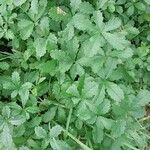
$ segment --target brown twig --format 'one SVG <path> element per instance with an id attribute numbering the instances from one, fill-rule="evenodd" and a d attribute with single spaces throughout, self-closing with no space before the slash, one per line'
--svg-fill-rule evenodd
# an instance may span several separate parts
<path id="1" fill-rule="evenodd" d="M 138 121 L 142 122 L 146 120 L 149 120 L 150 118 L 150 116 L 147 116 L 143 118 Z"/>

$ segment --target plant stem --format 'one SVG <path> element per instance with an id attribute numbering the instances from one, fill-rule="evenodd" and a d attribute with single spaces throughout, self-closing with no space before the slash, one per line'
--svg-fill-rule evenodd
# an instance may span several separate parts
<path id="1" fill-rule="evenodd" d="M 66 131 L 68 131 L 71 118 L 72 114 L 72 107 L 69 112 L 69 113 L 66 125 Z"/>
<path id="2" fill-rule="evenodd" d="M 65 133 L 78 144 L 81 146 L 79 147 L 81 147 L 85 150 L 92 150 L 92 149 L 88 147 L 88 146 L 84 144 L 80 141 L 67 131 L 65 129 L 64 131 Z"/>

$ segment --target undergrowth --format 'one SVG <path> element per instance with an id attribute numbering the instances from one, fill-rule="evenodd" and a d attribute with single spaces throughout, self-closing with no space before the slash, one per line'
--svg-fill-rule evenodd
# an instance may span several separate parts
<path id="1" fill-rule="evenodd" d="M 150 7 L 150 0 L 1 0 L 0 3 L 0 111 L 0 150 L 77 150 L 81 149 L 88 150 L 144 150 L 149 149 L 148 141 L 150 137 L 149 132 L 149 115 L 144 106 L 148 108 L 150 100 Z"/>

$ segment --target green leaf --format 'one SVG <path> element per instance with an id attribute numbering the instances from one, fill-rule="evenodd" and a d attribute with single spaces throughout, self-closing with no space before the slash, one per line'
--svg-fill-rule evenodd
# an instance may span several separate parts
<path id="1" fill-rule="evenodd" d="M 26 146 L 22 146 L 18 149 L 21 150 L 31 150 Z"/>
<path id="2" fill-rule="evenodd" d="M 133 50 L 130 48 L 128 48 L 123 51 L 121 51 L 113 52 L 113 56 L 114 55 L 117 57 L 121 58 L 122 60 L 122 58 L 125 59 L 131 58 L 133 55 Z"/>
<path id="3" fill-rule="evenodd" d="M 30 11 L 34 14 L 38 14 L 38 0 L 32 0 L 31 3 Z"/>
<path id="4" fill-rule="evenodd" d="M 143 11 L 145 11 L 146 7 L 142 2 L 137 2 L 136 4 L 135 2 L 135 7 L 140 10 Z"/>
<path id="5" fill-rule="evenodd" d="M 59 136 L 63 130 L 63 128 L 59 125 L 57 125 L 53 127 L 50 129 L 50 136 L 51 138 L 55 138 Z"/>
<path id="6" fill-rule="evenodd" d="M 0 62 L 0 69 L 4 70 L 8 70 L 10 66 L 7 62 Z"/>
<path id="7" fill-rule="evenodd" d="M 104 135 L 103 127 L 99 119 L 97 119 L 96 124 L 94 127 L 93 132 L 93 137 L 94 143 L 101 143 L 103 139 Z"/>
<path id="8" fill-rule="evenodd" d="M 14 34 L 11 30 L 7 30 L 7 32 L 5 34 L 6 38 L 9 39 L 13 39 L 14 38 Z"/>
<path id="9" fill-rule="evenodd" d="M 84 30 L 82 31 L 87 30 L 92 30 L 92 24 L 90 20 L 89 21 L 89 17 L 88 19 L 85 15 L 79 13 L 77 14 L 73 17 L 73 21 L 74 27 L 80 30 Z"/>
<path id="10" fill-rule="evenodd" d="M 9 122 L 13 125 L 19 125 L 23 124 L 26 120 L 25 116 L 20 115 L 10 118 Z"/>
<path id="11" fill-rule="evenodd" d="M 71 95 L 74 96 L 78 97 L 79 96 L 79 92 L 76 85 L 72 84 L 74 85 L 72 85 L 68 88 L 66 92 Z"/>
<path id="12" fill-rule="evenodd" d="M 25 106 L 27 102 L 27 101 L 29 98 L 29 89 L 31 89 L 32 85 L 30 82 L 27 82 L 23 84 L 19 90 L 19 94 L 21 98 L 22 105 Z"/>
<path id="13" fill-rule="evenodd" d="M 42 117 L 43 121 L 46 123 L 54 119 L 54 116 L 55 118 L 57 108 L 55 107 L 50 108 L 44 115 L 43 113 Z"/>
<path id="14" fill-rule="evenodd" d="M 0 37 L 1 39 L 4 35 L 4 32 L 2 28 L 0 28 Z"/>
<path id="15" fill-rule="evenodd" d="M 81 101 L 77 108 L 76 112 L 76 116 L 80 118 L 81 120 L 86 121 L 92 118 L 93 119 L 94 118 L 95 120 L 94 116 L 95 118 L 95 114 L 90 111 L 85 101 Z"/>
<path id="16" fill-rule="evenodd" d="M 43 15 L 46 7 L 47 5 L 47 0 L 34 0 L 31 2 L 31 6 L 29 10 L 28 14 L 30 18 L 31 19 L 35 21 L 33 22 L 38 22 L 36 21 L 40 20 L 40 17 L 41 19 Z"/>
<path id="17" fill-rule="evenodd" d="M 73 60 L 63 51 L 59 50 L 55 50 L 51 52 L 51 57 L 54 59 L 58 60 L 59 64 L 59 71 L 63 73 L 69 70 L 73 62 Z"/>
<path id="18" fill-rule="evenodd" d="M 121 25 L 121 20 L 119 18 L 115 17 L 111 18 L 105 25 L 104 29 L 107 33 L 107 31 L 111 31 L 116 29 L 120 27 Z"/>
<path id="19" fill-rule="evenodd" d="M 101 45 L 101 37 L 96 35 L 96 36 L 89 37 L 91 38 L 87 40 L 83 43 L 83 49 L 85 56 L 89 57 L 93 57 L 95 55 L 99 53 Z"/>
<path id="20" fill-rule="evenodd" d="M 125 49 L 129 44 L 129 42 L 124 38 L 126 37 L 119 35 L 121 34 L 114 34 L 106 32 L 104 33 L 103 34 L 104 37 L 108 42 L 114 49 L 121 50 Z"/>
<path id="21" fill-rule="evenodd" d="M 70 39 L 70 43 L 69 41 L 66 46 L 67 46 L 67 52 L 68 54 L 73 60 L 76 59 L 78 51 L 79 51 L 79 41 L 77 37 L 74 37 L 71 41 Z"/>
<path id="22" fill-rule="evenodd" d="M 3 26 L 4 21 L 3 20 L 2 16 L 0 14 L 0 26 Z"/>
<path id="23" fill-rule="evenodd" d="M 99 108 L 93 103 L 91 103 L 87 101 L 85 101 L 85 102 L 88 107 L 88 108 L 91 112 L 92 113 L 96 115 L 99 114 L 99 109 L 98 111 Z"/>
<path id="24" fill-rule="evenodd" d="M 13 0 L 14 5 L 16 6 L 20 6 L 28 0 L 18 0 L 20 1 L 16 0 Z"/>
<path id="25" fill-rule="evenodd" d="M 47 50 L 49 51 L 57 49 L 57 43 L 58 39 L 57 38 L 54 34 L 50 33 L 47 39 Z"/>
<path id="26" fill-rule="evenodd" d="M 38 138 L 46 138 L 47 134 L 45 130 L 46 129 L 44 129 L 41 127 L 35 127 L 35 133 Z"/>
<path id="27" fill-rule="evenodd" d="M 71 40 L 73 38 L 74 34 L 74 26 L 72 24 L 68 24 L 64 31 L 63 32 L 63 38 L 67 41 Z"/>
<path id="28" fill-rule="evenodd" d="M 122 89 L 116 84 L 112 82 L 108 82 L 108 84 L 106 88 L 107 88 L 107 92 L 110 97 L 117 102 L 120 102 L 123 98 L 124 100 L 124 93 Z"/>
<path id="29" fill-rule="evenodd" d="M 13 144 L 13 140 L 12 137 L 11 132 L 8 125 L 6 124 L 5 123 L 1 136 L 1 141 L 6 148 L 11 148 Z"/>
<path id="30" fill-rule="evenodd" d="M 106 88 L 104 84 L 103 83 L 99 83 L 101 84 L 99 85 L 97 93 L 93 99 L 93 101 L 95 104 L 95 105 L 99 106 L 98 105 L 102 103 L 104 99 L 106 94 L 105 90 Z"/>
<path id="31" fill-rule="evenodd" d="M 147 90 L 141 90 L 138 94 L 135 100 L 134 99 L 134 104 L 135 102 L 137 106 L 144 106 L 150 102 L 150 92 Z"/>
<path id="32" fill-rule="evenodd" d="M 87 59 L 87 58 L 82 60 L 86 61 L 84 62 L 83 62 L 85 66 L 90 66 L 93 72 L 100 76 L 100 75 L 102 72 L 103 71 L 102 68 L 105 62 L 105 57 L 103 56 L 95 56 L 95 57 Z M 91 62 L 91 63 L 88 62 L 92 61 Z"/>
<path id="33" fill-rule="evenodd" d="M 51 19 L 57 22 L 59 22 L 64 21 L 68 16 L 69 18 L 69 14 L 66 13 L 64 9 L 63 11 L 63 8 L 59 7 L 52 7 L 51 9 L 50 7 L 49 15 Z"/>
<path id="34" fill-rule="evenodd" d="M 3 83 L 3 88 L 9 90 L 7 89 L 11 90 L 14 90 L 16 87 L 16 85 L 15 85 L 10 82 L 7 81 Z"/>
<path id="35" fill-rule="evenodd" d="M 36 50 L 36 57 L 39 58 L 40 58 L 46 54 L 46 50 L 47 42 L 45 38 L 36 38 L 36 40 L 34 42 L 34 46 Z"/>
<path id="36" fill-rule="evenodd" d="M 106 99 L 99 105 L 98 109 L 99 107 L 99 112 L 97 112 L 101 115 L 108 113 L 111 107 L 110 102 L 110 101 Z"/>
<path id="37" fill-rule="evenodd" d="M 126 121 L 124 120 L 120 120 L 116 121 L 112 127 L 111 134 L 112 136 L 116 138 L 121 136 L 121 135 L 125 133 L 126 125 Z"/>
<path id="38" fill-rule="evenodd" d="M 70 0 L 70 4 L 73 10 L 76 11 L 79 7 L 81 3 L 81 0 Z"/>
<path id="39" fill-rule="evenodd" d="M 34 114 L 40 111 L 38 107 L 36 106 L 30 106 L 26 108 L 26 111 L 30 113 Z"/>
<path id="40" fill-rule="evenodd" d="M 56 141 L 54 137 L 50 142 L 50 144 L 52 148 L 57 150 L 61 150 L 60 146 L 57 142 L 57 139 Z"/>
<path id="41" fill-rule="evenodd" d="M 62 123 L 65 121 L 66 122 L 67 115 L 65 109 L 60 107 L 59 107 L 57 111 L 58 115 L 58 120 L 61 124 Z"/>
<path id="42" fill-rule="evenodd" d="M 82 91 L 84 87 L 85 75 L 86 74 L 82 75 L 79 79 L 78 87 L 77 88 L 81 96 L 82 92 Z"/>
<path id="43" fill-rule="evenodd" d="M 121 138 L 117 138 L 117 139 L 111 146 L 111 150 L 115 150 L 118 149 L 116 150 L 121 150 L 121 146 L 123 142 Z"/>
<path id="44" fill-rule="evenodd" d="M 105 73 L 105 77 L 106 79 L 110 77 L 114 69 L 116 69 L 117 65 L 117 60 L 113 58 L 110 57 L 109 56 L 105 65 L 105 71 L 104 69 Z"/>
<path id="45" fill-rule="evenodd" d="M 51 146 L 53 149 L 60 150 L 71 150 L 72 149 L 67 143 L 67 142 L 60 140 L 56 140 L 54 139 L 50 141 Z"/>
<path id="46" fill-rule="evenodd" d="M 19 84 L 20 82 L 20 77 L 19 73 L 15 71 L 15 72 L 12 73 L 12 80 L 15 84 Z"/>
<path id="47" fill-rule="evenodd" d="M 79 11 L 82 13 L 87 14 L 92 14 L 94 12 L 94 8 L 93 8 L 92 4 L 91 4 L 88 2 L 85 1 L 81 3 L 79 7 Z"/>
<path id="48" fill-rule="evenodd" d="M 98 11 L 95 11 L 93 15 L 95 20 L 96 25 L 97 25 L 100 31 L 102 31 L 104 26 L 103 21 L 103 17 L 102 12 Z"/>
<path id="49" fill-rule="evenodd" d="M 97 5 L 98 9 L 105 7 L 104 6 L 108 1 L 109 0 L 98 0 Z"/>
<path id="50" fill-rule="evenodd" d="M 56 71 L 56 68 L 57 64 L 55 60 L 51 60 L 43 63 L 40 63 L 39 67 L 38 65 L 38 69 L 42 72 L 40 73 L 49 73 L 50 75 L 54 75 Z"/>
<path id="51" fill-rule="evenodd" d="M 115 11 L 115 4 L 111 3 L 108 5 L 109 12 L 114 13 Z"/>
<path id="52" fill-rule="evenodd" d="M 149 5 L 150 5 L 150 1 L 148 0 L 143 0 Z"/>
<path id="53" fill-rule="evenodd" d="M 113 120 L 111 119 L 106 118 L 101 116 L 99 116 L 98 119 L 99 121 L 103 126 L 105 128 L 108 130 L 110 130 L 113 124 Z"/>
<path id="54" fill-rule="evenodd" d="M 11 94 L 11 98 L 15 98 L 18 94 L 18 90 L 14 90 Z"/>
<path id="55" fill-rule="evenodd" d="M 6 106 L 2 108 L 2 116 L 6 117 L 4 118 L 9 118 L 11 113 L 11 111 L 9 107 L 7 106 Z"/>
<path id="56" fill-rule="evenodd" d="M 127 10 L 127 12 L 128 16 L 132 16 L 134 14 L 135 8 L 132 4 Z"/>
<path id="57" fill-rule="evenodd" d="M 39 34 L 40 32 L 40 35 L 45 36 L 49 34 L 49 18 L 47 17 L 43 17 L 40 21 L 40 26 L 39 24 L 40 30 L 41 32 L 38 31 Z"/>
<path id="58" fill-rule="evenodd" d="M 80 74 L 81 77 L 85 72 L 84 69 L 79 63 L 74 63 L 76 64 L 72 65 L 71 69 L 70 67 L 70 72 L 72 79 L 74 79 Z"/>
<path id="59" fill-rule="evenodd" d="M 22 105 L 25 106 L 29 97 L 29 90 L 25 88 L 21 88 L 19 91 L 19 94 L 21 98 Z"/>
<path id="60" fill-rule="evenodd" d="M 18 22 L 18 28 L 20 32 L 20 37 L 24 40 L 28 39 L 31 35 L 34 27 L 34 23 L 31 21 L 24 19 L 22 19 L 22 20 Z"/>
<path id="61" fill-rule="evenodd" d="M 85 78 L 84 87 L 82 91 L 82 95 L 85 97 L 83 98 L 90 98 L 96 95 L 98 90 L 98 84 L 90 79 L 91 78 L 87 78 L 86 80 Z"/>
<path id="62" fill-rule="evenodd" d="M 132 39 L 137 36 L 140 32 L 137 28 L 132 26 L 133 25 L 129 25 L 125 26 L 126 33 L 127 32 L 128 32 L 128 36 L 127 34 L 128 39 Z"/>

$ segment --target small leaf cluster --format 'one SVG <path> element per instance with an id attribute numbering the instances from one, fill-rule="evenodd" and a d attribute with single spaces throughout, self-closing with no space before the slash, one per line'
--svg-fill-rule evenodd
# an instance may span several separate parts
<path id="1" fill-rule="evenodd" d="M 150 99 L 150 0 L 58 0 L 0 0 L 0 46 L 12 47 L 11 53 L 5 52 L 0 48 L 0 149 L 5 150 L 47 150 L 51 149 L 58 150 L 75 150 L 79 149 L 90 150 L 143 150 L 148 149 L 148 131 L 143 127 L 143 123 L 140 121 L 146 114 L 145 106 L 149 105 Z"/>

